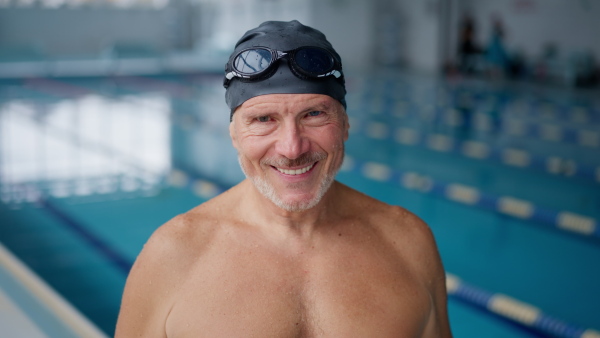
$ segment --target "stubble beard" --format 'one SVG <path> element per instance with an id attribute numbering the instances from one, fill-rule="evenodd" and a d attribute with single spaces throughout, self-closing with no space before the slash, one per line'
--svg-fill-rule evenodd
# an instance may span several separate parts
<path id="1" fill-rule="evenodd" d="M 334 181 L 337 174 L 341 166 L 341 162 L 332 172 L 326 174 L 320 183 L 317 192 L 310 200 L 300 201 L 286 201 L 278 195 L 274 186 L 261 175 L 250 176 L 246 170 L 239 154 L 238 155 L 238 161 L 242 170 L 245 175 L 254 185 L 259 192 L 273 203 L 280 208 L 289 212 L 295 212 L 304 211 L 312 208 L 318 204 L 329 189 Z M 283 167 L 293 167 L 312 163 L 326 159 L 325 153 L 315 153 L 309 153 L 295 160 L 284 159 L 274 160 L 269 160 L 261 161 L 261 165 L 265 165 Z M 288 188 L 294 189 L 300 187 L 302 183 L 288 184 Z"/>

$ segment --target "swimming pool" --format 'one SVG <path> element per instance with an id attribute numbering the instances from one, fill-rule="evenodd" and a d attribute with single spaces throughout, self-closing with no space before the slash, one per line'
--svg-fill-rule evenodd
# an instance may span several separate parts
<path id="1" fill-rule="evenodd" d="M 475 80 L 447 80 L 413 75 L 381 73 L 363 77 L 358 74 L 348 76 L 348 113 L 351 119 L 351 136 L 347 143 L 345 163 L 338 180 L 384 201 L 406 207 L 424 219 L 435 234 L 449 278 L 451 324 L 456 337 L 525 337 L 548 336 L 575 337 L 598 334 L 586 329 L 600 328 L 600 265 L 600 168 L 600 103 L 598 94 L 516 84 L 499 85 Z M 0 241 L 105 332 L 112 335 L 126 273 L 148 237 L 160 224 L 221 192 L 243 178 L 228 136 L 228 110 L 224 103 L 220 75 L 187 75 L 3 80 L 0 89 L 0 164 L 1 168 Z"/>

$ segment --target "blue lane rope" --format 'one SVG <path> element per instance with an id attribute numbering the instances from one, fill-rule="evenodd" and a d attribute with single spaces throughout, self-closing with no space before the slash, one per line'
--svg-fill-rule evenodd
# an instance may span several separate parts
<path id="1" fill-rule="evenodd" d="M 397 170 L 385 164 L 367 161 L 360 161 L 347 155 L 341 171 L 351 172 L 375 181 L 395 184 L 403 188 L 430 194 L 452 201 L 493 211 L 516 218 L 535 221 L 557 229 L 589 237 L 600 238 L 600 232 L 599 221 L 594 218 L 567 211 L 558 211 L 538 206 L 529 201 L 515 198 L 511 196 L 497 196 L 483 192 L 474 187 L 455 183 L 447 183 L 435 180 L 429 176 L 414 172 Z"/>
<path id="2" fill-rule="evenodd" d="M 566 338 L 600 338 L 600 332 L 594 329 L 582 327 L 574 324 L 568 323 L 555 317 L 545 314 L 538 308 L 534 306 L 500 293 L 492 293 L 475 286 L 466 283 L 462 281 L 457 276 L 447 273 L 446 280 L 447 291 L 449 296 L 456 298 L 510 320 L 526 327 L 553 337 Z"/>

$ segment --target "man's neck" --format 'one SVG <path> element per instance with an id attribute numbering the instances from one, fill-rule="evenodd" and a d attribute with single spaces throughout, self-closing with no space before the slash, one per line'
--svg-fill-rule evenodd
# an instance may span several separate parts
<path id="1" fill-rule="evenodd" d="M 242 184 L 242 191 L 246 197 L 242 202 L 241 208 L 244 210 L 245 218 L 248 222 L 278 237 L 295 237 L 301 240 L 310 238 L 315 230 L 319 227 L 327 224 L 327 220 L 331 218 L 331 210 L 335 210 L 332 205 L 339 183 L 334 182 L 316 206 L 302 211 L 288 211 L 276 205 L 257 190 L 250 180 L 245 180 Z"/>

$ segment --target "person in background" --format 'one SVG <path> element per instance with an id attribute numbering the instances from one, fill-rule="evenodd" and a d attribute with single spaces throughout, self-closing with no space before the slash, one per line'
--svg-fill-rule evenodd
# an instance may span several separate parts
<path id="1" fill-rule="evenodd" d="M 485 57 L 489 75 L 493 78 L 501 78 L 505 76 L 509 70 L 510 58 L 504 43 L 505 32 L 503 24 L 500 18 L 496 17 L 493 17 L 492 22 L 492 31 L 490 39 L 485 52 Z"/>
<path id="2" fill-rule="evenodd" d="M 465 74 L 473 74 L 477 71 L 479 59 L 481 55 L 481 49 L 476 42 L 476 24 L 474 19 L 469 15 L 465 15 L 462 20 L 459 35 L 458 57 L 459 65 L 459 71 Z"/>

